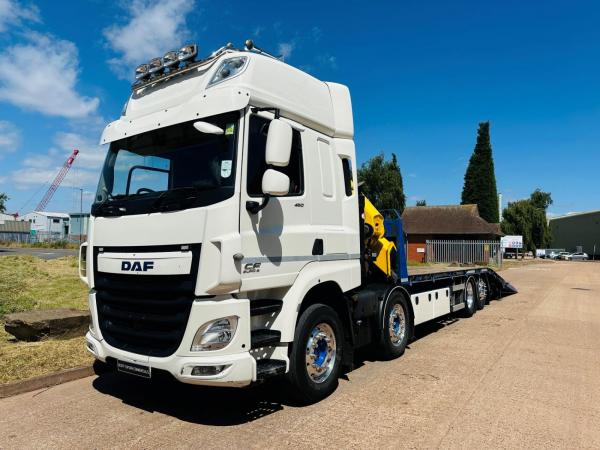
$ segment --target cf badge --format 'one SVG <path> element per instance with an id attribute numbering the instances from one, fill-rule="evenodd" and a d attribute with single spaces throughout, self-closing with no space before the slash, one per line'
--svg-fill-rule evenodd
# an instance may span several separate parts
<path id="1" fill-rule="evenodd" d="M 248 263 L 244 265 L 244 268 L 243 273 L 255 273 L 260 272 L 260 269 L 261 263 Z"/>

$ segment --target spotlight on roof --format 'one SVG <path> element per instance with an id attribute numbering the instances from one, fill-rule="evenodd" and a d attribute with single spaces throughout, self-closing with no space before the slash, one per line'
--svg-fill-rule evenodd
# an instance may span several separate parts
<path id="1" fill-rule="evenodd" d="M 196 44 L 190 44 L 182 47 L 178 52 L 178 59 L 179 61 L 188 63 L 193 62 L 197 54 L 198 49 Z"/>

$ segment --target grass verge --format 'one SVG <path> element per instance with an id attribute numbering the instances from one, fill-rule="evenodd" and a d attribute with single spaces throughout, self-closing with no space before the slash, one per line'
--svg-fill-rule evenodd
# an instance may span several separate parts
<path id="1" fill-rule="evenodd" d="M 0 256 L 0 384 L 36 376 L 53 373 L 61 370 L 89 364 L 94 360 L 86 350 L 83 336 L 66 339 L 48 339 L 37 342 L 20 342 L 4 331 L 3 316 L 9 313 L 39 309 L 66 308 L 87 309 L 87 287 L 79 280 L 77 272 L 77 261 L 75 257 L 67 257 L 47 261 L 28 255 Z"/>

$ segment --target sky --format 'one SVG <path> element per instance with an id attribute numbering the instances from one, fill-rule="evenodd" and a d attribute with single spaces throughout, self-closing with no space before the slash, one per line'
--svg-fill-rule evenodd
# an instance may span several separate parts
<path id="1" fill-rule="evenodd" d="M 83 189 L 83 210 L 89 210 L 106 150 L 97 143 L 104 125 L 118 118 L 130 91 L 134 67 L 189 42 L 197 42 L 202 56 L 231 41 L 240 48 L 249 37 L 259 46 L 320 79 L 348 85 L 352 96 L 358 164 L 381 152 L 397 155 L 403 177 L 408 206 L 423 198 L 430 204 L 459 204 L 466 166 L 474 147 L 478 122 L 489 120 L 498 189 L 505 202 L 527 197 L 536 187 L 552 193 L 551 216 L 600 208 L 600 1 L 395 1 L 261 2 L 186 0 L 79 1 L 75 2 L 0 0 L 0 191 L 9 194 L 8 211 L 23 214 L 33 210 L 73 148 L 81 150 L 77 160 L 46 210 L 51 211 L 78 211 Z"/>

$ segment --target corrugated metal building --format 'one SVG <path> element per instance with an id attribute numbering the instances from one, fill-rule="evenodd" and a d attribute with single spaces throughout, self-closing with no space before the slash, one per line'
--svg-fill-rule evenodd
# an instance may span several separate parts
<path id="1" fill-rule="evenodd" d="M 0 221 L 0 240 L 10 241 L 15 242 L 29 242 L 30 236 L 30 223 L 23 221 L 7 220 L 5 221 Z"/>
<path id="2" fill-rule="evenodd" d="M 600 259 L 600 210 L 574 214 L 551 218 L 549 221 L 549 226 L 552 236 L 551 248 L 563 248 L 567 251 L 573 252 L 578 251 L 578 246 L 591 257 L 595 255 L 596 259 Z"/>

